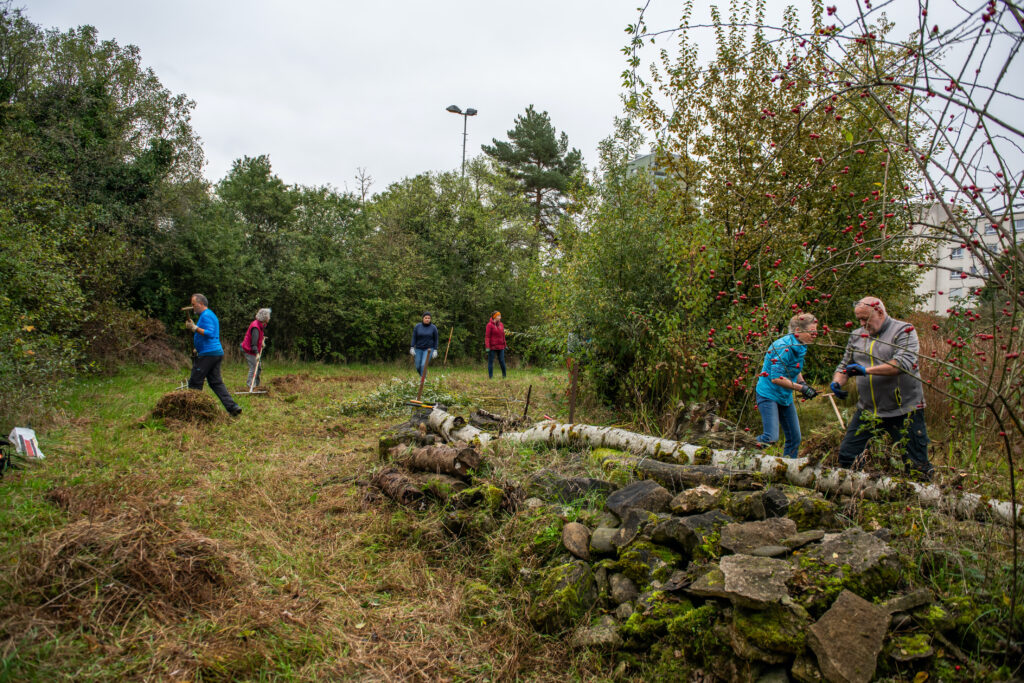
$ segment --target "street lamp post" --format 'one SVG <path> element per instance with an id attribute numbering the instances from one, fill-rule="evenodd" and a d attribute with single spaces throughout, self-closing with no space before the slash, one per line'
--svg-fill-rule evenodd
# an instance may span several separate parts
<path id="1" fill-rule="evenodd" d="M 465 167 L 465 156 L 467 136 L 467 127 L 468 117 L 474 116 L 478 113 L 476 109 L 468 107 L 464 113 L 457 105 L 450 105 L 445 110 L 449 112 L 461 115 L 464 117 L 464 126 L 462 152 L 462 174 L 464 177 Z"/>

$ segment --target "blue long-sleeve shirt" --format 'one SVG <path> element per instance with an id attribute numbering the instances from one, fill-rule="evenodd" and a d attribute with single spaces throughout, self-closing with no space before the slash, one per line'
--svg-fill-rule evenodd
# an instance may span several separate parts
<path id="1" fill-rule="evenodd" d="M 203 330 L 205 334 L 200 334 L 197 330 L 194 334 L 194 345 L 198 356 L 223 356 L 224 352 L 219 337 L 219 320 L 212 310 L 206 309 L 200 315 L 196 323 L 197 327 Z"/>
<path id="2" fill-rule="evenodd" d="M 432 323 L 427 327 L 421 322 L 414 327 L 411 344 L 412 348 L 425 349 L 437 349 L 439 345 L 439 336 L 437 327 Z"/>
<path id="3" fill-rule="evenodd" d="M 772 342 L 765 356 L 761 374 L 756 385 L 756 394 L 768 398 L 784 406 L 792 405 L 793 400 L 793 391 L 773 383 L 772 380 L 783 377 L 795 382 L 802 371 L 807 347 L 799 342 L 794 334 L 789 334 Z"/>

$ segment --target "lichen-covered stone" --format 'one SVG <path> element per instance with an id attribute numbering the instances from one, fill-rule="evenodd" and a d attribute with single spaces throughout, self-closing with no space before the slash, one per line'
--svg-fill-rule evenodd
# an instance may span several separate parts
<path id="1" fill-rule="evenodd" d="M 678 494 L 670 503 L 670 509 L 675 513 L 682 515 L 687 515 L 703 513 L 715 508 L 719 505 L 722 495 L 721 489 L 702 484 Z"/>
<path id="2" fill-rule="evenodd" d="M 673 622 L 684 617 L 695 608 L 688 599 L 661 592 L 656 592 L 644 596 L 643 600 L 638 603 L 629 617 L 621 626 L 621 633 L 628 647 L 641 647 L 647 645 L 668 632 Z"/>
<path id="3" fill-rule="evenodd" d="M 932 631 L 944 632 L 953 630 L 956 625 L 956 619 L 944 605 L 936 603 L 916 608 L 911 613 L 915 621 L 923 627 Z"/>
<path id="4" fill-rule="evenodd" d="M 934 655 L 935 651 L 931 643 L 931 636 L 925 633 L 916 633 L 912 634 L 902 634 L 894 637 L 886 644 L 885 651 L 888 657 L 899 663 L 907 663 L 927 659 Z"/>
<path id="5" fill-rule="evenodd" d="M 799 605 L 791 603 L 784 605 L 772 605 L 765 609 L 754 610 L 743 608 L 736 608 L 733 613 L 733 625 L 736 631 L 752 644 L 761 650 L 794 655 L 802 653 L 806 647 L 806 629 L 811 623 L 810 615 Z"/>
<path id="6" fill-rule="evenodd" d="M 872 599 L 889 593 L 898 585 L 900 565 L 897 552 L 884 542 L 858 528 L 852 528 L 807 550 L 803 555 L 827 574 L 841 578 L 843 586 L 865 599 Z"/>
<path id="7" fill-rule="evenodd" d="M 646 541 L 638 541 L 623 549 L 620 549 L 617 565 L 619 571 L 641 586 L 647 585 L 652 579 L 664 582 L 671 576 L 673 572 L 683 564 L 682 556 L 668 548 Z"/>
<path id="8" fill-rule="evenodd" d="M 615 552 L 615 547 L 612 542 L 618 531 L 617 529 L 603 527 L 599 527 L 590 535 L 589 544 L 589 552 L 595 555 L 607 555 Z"/>
<path id="9" fill-rule="evenodd" d="M 760 608 L 779 603 L 788 598 L 788 593 L 786 583 L 793 573 L 793 569 L 787 561 L 744 555 L 731 555 L 722 558 L 717 566 L 689 586 L 689 592 L 702 597 L 716 597 L 728 599 L 735 605 Z"/>
<path id="10" fill-rule="evenodd" d="M 623 518 L 621 524 L 616 533 L 612 536 L 611 543 L 616 549 L 621 549 L 631 544 L 639 537 L 646 527 L 659 523 L 659 517 L 655 513 L 639 509 L 630 509 Z"/>
<path id="11" fill-rule="evenodd" d="M 528 611 L 528 616 L 532 624 L 539 630 L 546 633 L 556 633 L 570 626 L 585 614 L 595 603 L 598 597 L 596 583 L 590 566 L 582 561 L 574 561 L 565 564 L 549 568 L 543 572 L 540 578 L 531 590 L 532 601 Z"/>
<path id="12" fill-rule="evenodd" d="M 764 491 L 742 491 L 733 493 L 726 502 L 725 510 L 731 516 L 740 520 L 762 520 L 766 518 L 766 513 L 764 505 Z"/>
<path id="13" fill-rule="evenodd" d="M 609 576 L 610 596 L 616 604 L 630 603 L 636 600 L 640 594 L 635 582 L 625 575 L 620 573 L 614 573 Z"/>
<path id="14" fill-rule="evenodd" d="M 836 515 L 835 505 L 818 494 L 809 494 L 796 497 L 790 501 L 787 517 L 795 522 L 799 531 L 814 529 L 833 529 L 839 525 Z"/>
<path id="15" fill-rule="evenodd" d="M 788 518 L 773 518 L 761 521 L 728 524 L 722 528 L 719 543 L 720 547 L 724 550 L 739 554 L 749 553 L 753 549 L 767 545 L 775 545 L 784 538 L 796 533 L 796 524 Z"/>
<path id="16" fill-rule="evenodd" d="M 571 636 L 569 642 L 570 646 L 576 648 L 588 648 L 608 651 L 617 649 L 622 646 L 623 642 L 618 630 L 618 625 L 613 617 L 606 615 L 602 615 L 594 620 L 591 624 L 578 627 Z"/>

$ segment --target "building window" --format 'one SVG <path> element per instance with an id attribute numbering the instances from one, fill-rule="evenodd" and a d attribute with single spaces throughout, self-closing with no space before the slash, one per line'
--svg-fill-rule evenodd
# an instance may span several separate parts
<path id="1" fill-rule="evenodd" d="M 988 224 L 985 230 L 985 234 L 992 234 L 996 233 L 996 226 L 993 224 Z"/>
<path id="2" fill-rule="evenodd" d="M 964 250 L 961 246 L 957 248 L 952 248 L 950 254 L 950 258 L 955 260 L 958 259 L 962 259 L 964 255 Z"/>
<path id="3" fill-rule="evenodd" d="M 949 295 L 950 299 L 956 299 L 962 297 L 962 288 L 954 288 L 949 290 Z"/>
<path id="4" fill-rule="evenodd" d="M 1024 232 L 1024 219 L 1018 219 L 1014 221 L 1015 232 Z"/>

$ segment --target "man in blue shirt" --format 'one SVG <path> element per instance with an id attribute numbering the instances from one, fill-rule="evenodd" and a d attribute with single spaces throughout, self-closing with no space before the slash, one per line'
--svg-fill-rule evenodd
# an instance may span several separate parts
<path id="1" fill-rule="evenodd" d="M 188 383 L 189 389 L 202 391 L 205 379 L 231 416 L 236 417 L 242 413 L 242 409 L 232 398 L 221 377 L 221 369 L 224 353 L 219 337 L 219 319 L 209 308 L 207 298 L 201 294 L 194 294 L 191 298 L 192 309 L 200 315 L 195 323 L 190 318 L 186 323 L 186 328 L 194 334 L 193 338 L 196 355 L 193 359 L 193 367 Z"/>

